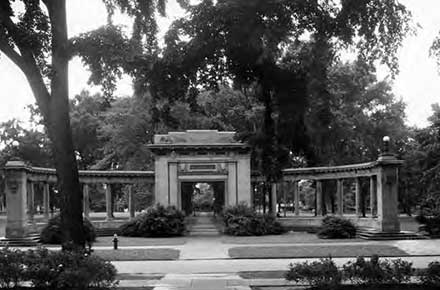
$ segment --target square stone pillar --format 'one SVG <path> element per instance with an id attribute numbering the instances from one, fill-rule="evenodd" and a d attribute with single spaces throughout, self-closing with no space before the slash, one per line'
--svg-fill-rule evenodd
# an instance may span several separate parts
<path id="1" fill-rule="evenodd" d="M 237 199 L 238 203 L 243 202 L 247 204 L 252 207 L 253 200 L 252 198 L 251 177 L 250 179 L 251 174 L 250 165 L 250 156 L 248 155 L 244 156 L 240 155 L 237 162 L 237 174 L 238 178 L 237 183 Z"/>
<path id="2" fill-rule="evenodd" d="M 169 203 L 169 176 L 168 161 L 167 157 L 162 156 L 158 156 L 155 160 L 155 188 L 154 192 L 155 196 L 155 200 L 154 203 L 158 203 L 167 206 Z"/>
<path id="3" fill-rule="evenodd" d="M 388 232 L 392 233 L 396 232 L 400 232 L 400 227 L 398 207 L 398 166 L 403 162 L 394 158 L 389 157 L 384 159 L 379 158 L 378 163 L 377 188 L 377 202 L 378 230 L 384 232 Z"/>
<path id="4" fill-rule="evenodd" d="M 343 200 L 344 196 L 343 187 L 343 179 L 338 179 L 337 182 L 337 190 L 336 194 L 337 206 L 337 214 L 341 216 L 343 215 L 343 208 L 344 204 Z"/>
<path id="5" fill-rule="evenodd" d="M 104 184 L 105 189 L 106 205 L 106 221 L 110 221 L 114 219 L 113 212 L 112 204 L 112 200 L 111 185 L 109 184 Z"/>
<path id="6" fill-rule="evenodd" d="M 85 183 L 83 185 L 83 209 L 84 217 L 89 218 L 90 214 L 90 202 L 89 189 L 89 185 Z M 108 184 L 107 186 L 109 186 Z"/>
<path id="7" fill-rule="evenodd" d="M 238 198 L 237 185 L 238 181 L 237 170 L 237 163 L 235 162 L 229 162 L 228 165 L 228 178 L 227 183 L 228 191 L 227 189 L 228 198 L 226 199 L 228 203 L 227 206 L 233 206 L 237 204 L 238 202 Z"/>
<path id="8" fill-rule="evenodd" d="M 130 220 L 134 218 L 135 217 L 135 213 L 134 198 L 132 188 L 133 187 L 130 183 L 130 185 L 128 185 L 128 204 L 129 218 Z"/>
<path id="9" fill-rule="evenodd" d="M 277 183 L 273 183 L 275 182 L 271 183 L 271 190 L 270 195 L 271 193 L 271 198 L 269 199 L 271 202 L 269 209 L 269 211 L 271 214 L 276 216 L 277 212 L 276 208 L 277 204 Z"/>
<path id="10" fill-rule="evenodd" d="M 168 165 L 168 203 L 163 205 L 170 205 L 174 206 L 179 207 L 178 202 L 178 193 L 179 195 L 178 188 L 178 182 L 177 167 L 177 163 L 175 162 L 169 162 Z"/>
<path id="11" fill-rule="evenodd" d="M 357 177 L 355 179 L 355 206 L 356 216 L 360 217 L 361 215 L 362 217 L 362 201 L 361 192 L 360 179 L 361 178 Z"/>
<path id="12" fill-rule="evenodd" d="M 371 176 L 370 179 L 370 211 L 371 217 L 376 217 L 377 215 L 377 194 L 376 190 L 377 186 L 376 181 L 374 176 Z"/>
<path id="13" fill-rule="evenodd" d="M 322 216 L 323 214 L 323 202 L 322 187 L 322 183 L 320 180 L 316 180 L 316 215 L 318 216 Z"/>
<path id="14" fill-rule="evenodd" d="M 297 216 L 301 215 L 300 214 L 300 194 L 298 186 L 298 182 L 296 179 L 293 183 L 293 187 L 294 201 L 294 214 Z"/>
<path id="15" fill-rule="evenodd" d="M 5 234 L 6 238 L 25 238 L 36 230 L 33 224 L 30 224 L 28 218 L 28 198 L 27 171 L 28 169 L 24 162 L 20 160 L 8 161 L 5 166 L 5 186 L 7 210 L 7 216 Z"/>
<path id="16" fill-rule="evenodd" d="M 34 224 L 35 206 L 35 196 L 34 185 L 35 185 L 32 181 L 28 181 L 27 184 L 27 209 L 28 223 L 33 224 Z"/>
<path id="17" fill-rule="evenodd" d="M 50 203 L 50 192 L 49 183 L 47 182 L 46 181 L 43 185 L 43 201 L 44 213 L 44 217 L 47 221 L 49 219 Z"/>

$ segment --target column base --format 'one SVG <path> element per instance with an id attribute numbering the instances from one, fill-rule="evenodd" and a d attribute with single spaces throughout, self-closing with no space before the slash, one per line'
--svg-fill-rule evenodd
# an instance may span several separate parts
<path id="1" fill-rule="evenodd" d="M 370 228 L 362 228 L 364 229 L 359 229 L 356 234 L 358 238 L 369 240 L 409 240 L 422 239 L 426 239 L 426 237 L 422 235 L 420 235 L 414 232 L 406 231 L 399 231 L 391 232 L 381 231 L 376 229 Z"/>
<path id="2" fill-rule="evenodd" d="M 8 223 L 5 230 L 5 237 L 7 238 L 16 239 L 25 238 L 29 236 L 29 235 L 38 234 L 38 230 L 36 224 L 34 223 L 27 223 L 23 221 L 20 221 L 16 222 L 8 222 Z"/>

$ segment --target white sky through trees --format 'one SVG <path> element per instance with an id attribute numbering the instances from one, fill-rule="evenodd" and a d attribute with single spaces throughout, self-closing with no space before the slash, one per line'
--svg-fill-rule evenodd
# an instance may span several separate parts
<path id="1" fill-rule="evenodd" d="M 392 83 L 393 91 L 398 98 L 402 98 L 407 105 L 406 111 L 407 119 L 407 124 L 422 127 L 428 125 L 427 119 L 432 113 L 430 105 L 440 101 L 440 77 L 435 59 L 429 57 L 429 49 L 432 42 L 440 30 L 440 0 L 401 0 L 413 14 L 414 21 L 420 25 L 415 36 L 408 36 L 399 52 L 399 58 L 400 72 Z M 0 122 L 16 118 L 27 122 L 29 115 L 25 105 L 36 103 L 26 79 L 19 69 L 5 56 L 0 54 Z M 106 23 L 107 14 L 101 0 L 67 0 L 67 9 L 69 36 L 95 29 Z M 100 87 L 92 87 L 86 83 L 90 74 L 76 57 L 70 62 L 69 73 L 69 87 L 70 97 L 74 96 L 84 89 L 88 89 L 92 92 L 100 92 Z M 182 15 L 182 11 L 174 1 L 170 0 L 167 11 L 168 15 L 167 19 L 162 18 L 158 20 L 162 35 L 172 20 Z M 116 95 L 132 95 L 131 79 L 125 78 L 118 83 Z M 378 69 L 378 77 L 383 78 L 387 76 L 386 70 Z M 115 24 L 125 20 L 116 18 Z"/>

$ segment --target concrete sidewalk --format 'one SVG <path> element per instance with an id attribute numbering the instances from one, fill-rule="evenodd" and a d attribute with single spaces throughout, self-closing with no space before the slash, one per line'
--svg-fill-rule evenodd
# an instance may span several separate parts
<path id="1" fill-rule="evenodd" d="M 319 259 L 300 258 L 276 259 L 233 259 L 228 256 L 228 250 L 233 247 L 242 246 L 253 246 L 257 247 L 266 246 L 303 246 L 312 244 L 242 244 L 222 243 L 220 237 L 196 237 L 188 239 L 186 244 L 177 246 L 167 246 L 181 251 L 179 260 L 169 261 L 116 261 L 112 262 L 117 269 L 119 274 L 124 274 L 125 279 L 120 282 L 120 286 L 131 287 L 141 287 L 150 286 L 157 290 L 174 290 L 207 289 L 219 290 L 224 289 L 251 290 L 250 286 L 271 285 L 275 286 L 296 285 L 283 279 L 254 279 L 246 280 L 241 278 L 237 273 L 247 271 L 287 271 L 289 263 L 299 263 L 307 261 L 314 261 Z M 356 242 L 355 245 L 384 245 L 393 246 L 405 251 L 409 255 L 401 258 L 412 263 L 414 268 L 425 268 L 431 261 L 440 261 L 440 249 L 438 240 L 411 240 L 407 241 L 374 241 Z M 129 278 L 148 274 L 165 275 L 159 280 L 153 280 L 131 279 Z M 312 245 L 329 245 L 342 247 L 355 244 L 348 241 L 337 243 L 317 243 Z M 351 258 L 333 258 L 334 262 L 339 266 L 356 259 L 356 256 Z"/>

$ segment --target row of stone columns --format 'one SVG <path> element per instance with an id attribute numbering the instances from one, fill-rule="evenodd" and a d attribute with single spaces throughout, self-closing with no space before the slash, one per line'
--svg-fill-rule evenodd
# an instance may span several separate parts
<path id="1" fill-rule="evenodd" d="M 337 179 L 336 191 L 337 215 L 343 215 L 344 199 L 344 179 Z M 357 216 L 362 216 L 364 211 L 361 207 L 366 205 L 362 203 L 362 198 L 360 182 L 360 178 L 356 176 L 355 181 L 355 212 Z M 322 216 L 324 212 L 323 209 L 325 205 L 323 193 L 322 188 L 322 180 L 316 180 L 316 207 L 316 211 L 317 215 Z M 372 217 L 376 216 L 377 212 L 377 207 L 376 184 L 374 176 L 370 176 L 370 213 Z M 300 194 L 298 186 L 298 181 L 293 181 L 293 185 L 294 215 L 299 217 L 300 213 Z M 272 187 L 272 201 L 276 201 L 276 188 Z M 284 196 L 283 197 L 284 201 L 287 201 L 287 191 L 283 191 Z M 275 208 L 273 204 L 273 208 Z"/>
<path id="2" fill-rule="evenodd" d="M 29 223 L 34 223 L 34 216 L 36 212 L 35 205 L 35 187 L 36 183 L 29 181 L 27 183 L 27 203 L 26 210 Z M 50 216 L 50 184 L 46 182 L 43 182 L 43 209 L 44 207 L 43 215 L 45 220 L 48 220 Z M 111 204 L 111 200 L 112 196 L 110 184 L 104 184 L 105 188 L 106 206 L 106 220 L 113 220 L 113 210 Z M 86 218 L 90 218 L 90 203 L 89 184 L 83 184 L 83 213 Z M 128 185 L 128 208 L 130 219 L 134 218 L 135 214 L 134 200 L 132 188 L 132 185 Z"/>
<path id="3" fill-rule="evenodd" d="M 109 221 L 114 219 L 113 213 L 112 202 L 112 195 L 111 188 L 110 184 L 104 184 L 106 204 L 106 220 Z M 83 212 L 85 217 L 89 219 L 90 213 L 90 203 L 89 184 L 85 183 L 83 185 Z M 128 193 L 128 210 L 130 219 L 134 218 L 135 214 L 135 209 L 133 191 L 132 189 L 133 185 L 127 185 Z"/>
<path id="4" fill-rule="evenodd" d="M 35 185 L 37 184 L 31 181 L 28 181 L 26 187 L 27 185 L 27 201 L 26 210 L 29 223 L 34 223 L 34 216 L 36 211 L 35 208 Z M 43 182 L 43 204 L 44 212 L 43 210 L 44 220 L 48 220 L 50 216 L 50 190 L 49 188 L 50 184 L 46 182 Z"/>
<path id="5" fill-rule="evenodd" d="M 34 223 L 34 216 L 36 212 L 35 203 L 35 189 L 36 183 L 28 180 L 27 187 L 27 203 L 26 210 L 29 223 Z M 43 216 L 45 220 L 48 220 L 50 216 L 50 184 L 44 181 L 43 186 Z M 86 218 L 90 218 L 90 203 L 89 184 L 83 184 L 83 213 Z M 109 184 L 105 184 L 106 208 L 106 219 L 109 220 L 113 219 L 113 210 L 111 204 L 111 187 Z M 135 216 L 134 200 L 133 196 L 132 185 L 128 185 L 128 207 L 129 211 L 130 219 Z"/>

